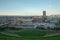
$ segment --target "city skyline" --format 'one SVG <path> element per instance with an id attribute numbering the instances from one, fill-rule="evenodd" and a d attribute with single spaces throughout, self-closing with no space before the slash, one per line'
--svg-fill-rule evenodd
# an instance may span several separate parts
<path id="1" fill-rule="evenodd" d="M 47 11 L 47 15 L 51 15 L 60 14 L 60 0 L 0 0 L 0 15 L 42 15 L 42 11 L 45 11 L 43 10 Z"/>

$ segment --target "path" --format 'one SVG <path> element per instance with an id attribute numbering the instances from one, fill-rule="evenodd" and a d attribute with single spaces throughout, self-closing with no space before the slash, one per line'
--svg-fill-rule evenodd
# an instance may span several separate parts
<path id="1" fill-rule="evenodd" d="M 60 35 L 60 33 L 53 33 L 51 34 L 47 34 L 42 37 L 48 37 Z"/>
<path id="2" fill-rule="evenodd" d="M 17 37 L 22 37 L 16 34 L 9 33 L 7 32 L 0 32 L 0 33 L 5 35 Z"/>

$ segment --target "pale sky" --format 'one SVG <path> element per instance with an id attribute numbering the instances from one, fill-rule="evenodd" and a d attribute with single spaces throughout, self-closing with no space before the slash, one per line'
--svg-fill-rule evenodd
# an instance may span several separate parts
<path id="1" fill-rule="evenodd" d="M 60 14 L 60 0 L 0 0 L 0 15 L 42 15 L 42 11 L 45 10 L 46 10 L 47 14 L 47 15 L 51 15 Z"/>

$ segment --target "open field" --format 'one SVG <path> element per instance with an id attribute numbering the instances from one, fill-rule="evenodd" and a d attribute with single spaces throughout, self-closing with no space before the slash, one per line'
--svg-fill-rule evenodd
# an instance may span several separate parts
<path id="1" fill-rule="evenodd" d="M 3 35 L 0 34 L 0 40 L 59 40 L 60 38 L 60 36 L 49 37 L 43 38 L 45 37 L 19 37 L 21 38 L 14 37 Z"/>
<path id="2" fill-rule="evenodd" d="M 17 32 L 15 33 L 19 35 L 23 37 L 15 37 L 6 35 L 0 34 L 0 40 L 59 40 L 60 38 L 60 36 L 56 36 L 48 37 L 41 37 L 43 36 L 49 32 L 51 31 L 40 30 L 34 29 L 30 29 L 32 30 L 20 30 L 20 32 Z"/>
<path id="3" fill-rule="evenodd" d="M 43 31 L 35 29 L 29 29 L 31 30 L 27 29 L 29 30 L 22 30 L 19 32 L 17 32 L 18 35 L 23 36 L 42 36 L 46 34 L 48 32 L 44 31 Z"/>

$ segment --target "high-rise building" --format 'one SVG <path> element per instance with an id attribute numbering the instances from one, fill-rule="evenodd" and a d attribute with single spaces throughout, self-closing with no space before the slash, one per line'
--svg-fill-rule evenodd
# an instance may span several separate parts
<path id="1" fill-rule="evenodd" d="M 43 17 L 46 17 L 46 11 L 43 11 Z"/>
<path id="2" fill-rule="evenodd" d="M 47 11 L 43 11 L 43 21 L 45 21 L 47 19 L 46 12 Z"/>

